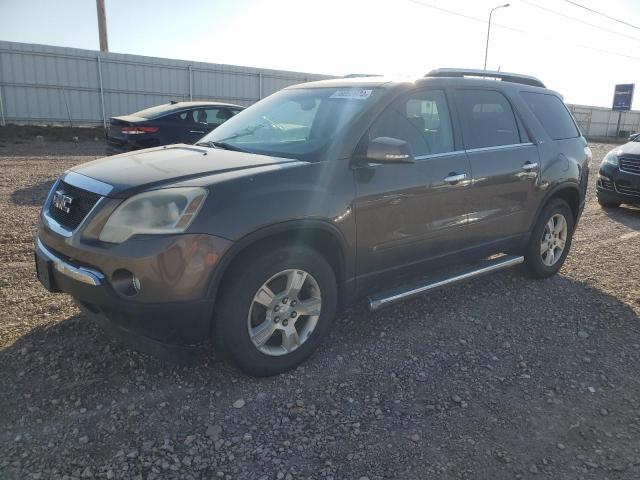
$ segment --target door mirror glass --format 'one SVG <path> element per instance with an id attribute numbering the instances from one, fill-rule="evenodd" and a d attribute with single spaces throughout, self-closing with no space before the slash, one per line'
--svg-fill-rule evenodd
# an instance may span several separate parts
<path id="1" fill-rule="evenodd" d="M 387 137 L 378 137 L 369 141 L 367 149 L 366 158 L 367 162 L 384 164 L 395 163 L 414 163 L 414 158 L 411 152 L 409 145 L 406 141 L 395 138 Z"/>

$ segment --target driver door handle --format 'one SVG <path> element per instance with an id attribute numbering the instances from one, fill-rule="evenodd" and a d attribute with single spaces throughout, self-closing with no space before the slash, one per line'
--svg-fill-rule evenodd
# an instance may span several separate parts
<path id="1" fill-rule="evenodd" d="M 202 134 L 206 133 L 204 131 L 194 130 L 190 130 L 190 133 L 197 133 Z"/>
<path id="2" fill-rule="evenodd" d="M 534 170 L 538 168 L 538 163 L 534 163 L 528 162 L 522 166 L 522 169 L 526 171 L 530 171 Z"/>
<path id="3" fill-rule="evenodd" d="M 452 185 L 456 184 L 459 182 L 466 180 L 467 176 L 465 172 L 461 174 L 456 174 L 450 175 L 444 178 L 444 182 L 445 182 Z"/>

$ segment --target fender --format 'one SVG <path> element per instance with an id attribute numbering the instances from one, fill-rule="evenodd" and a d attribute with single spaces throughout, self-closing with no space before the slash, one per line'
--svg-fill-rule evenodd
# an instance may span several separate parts
<path id="1" fill-rule="evenodd" d="M 312 228 L 325 230 L 337 241 L 340 247 L 339 257 L 341 274 L 337 280 L 339 285 L 343 291 L 347 284 L 352 284 L 355 268 L 355 255 L 352 248 L 348 244 L 342 232 L 334 225 L 328 221 L 317 219 L 301 219 L 277 223 L 256 230 L 246 235 L 232 245 L 221 258 L 212 276 L 208 290 L 209 298 L 215 300 L 220 283 L 229 266 L 245 249 L 261 239 L 281 234 L 290 233 Z"/>
<path id="2" fill-rule="evenodd" d="M 533 217 L 529 229 L 529 233 L 533 230 L 535 223 L 539 217 L 542 210 L 551 198 L 559 192 L 565 190 L 570 190 L 574 191 L 578 196 L 579 201 L 578 210 L 584 202 L 584 198 L 581 198 L 579 184 L 575 182 L 569 181 L 565 181 L 560 183 L 559 183 L 554 186 L 546 192 L 543 198 L 540 202 Z M 577 225 L 578 217 L 575 220 Z"/>

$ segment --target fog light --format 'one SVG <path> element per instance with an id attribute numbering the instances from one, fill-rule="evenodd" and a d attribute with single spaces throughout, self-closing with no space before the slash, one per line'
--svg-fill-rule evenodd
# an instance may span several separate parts
<path id="1" fill-rule="evenodd" d="M 140 292 L 141 288 L 140 280 L 130 271 L 125 269 L 119 269 L 114 271 L 111 278 L 114 289 L 124 296 L 132 297 L 136 295 Z"/>

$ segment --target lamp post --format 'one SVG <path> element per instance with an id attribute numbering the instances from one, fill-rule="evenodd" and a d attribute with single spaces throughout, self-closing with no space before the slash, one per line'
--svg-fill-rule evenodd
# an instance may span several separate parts
<path id="1" fill-rule="evenodd" d="M 487 66 L 487 62 L 489 43 L 491 24 L 492 15 L 494 11 L 501 8 L 505 8 L 510 6 L 509 2 L 506 4 L 495 7 L 491 10 L 489 14 L 488 27 L 486 41 L 485 55 L 484 66 L 484 70 L 486 70 Z"/>

